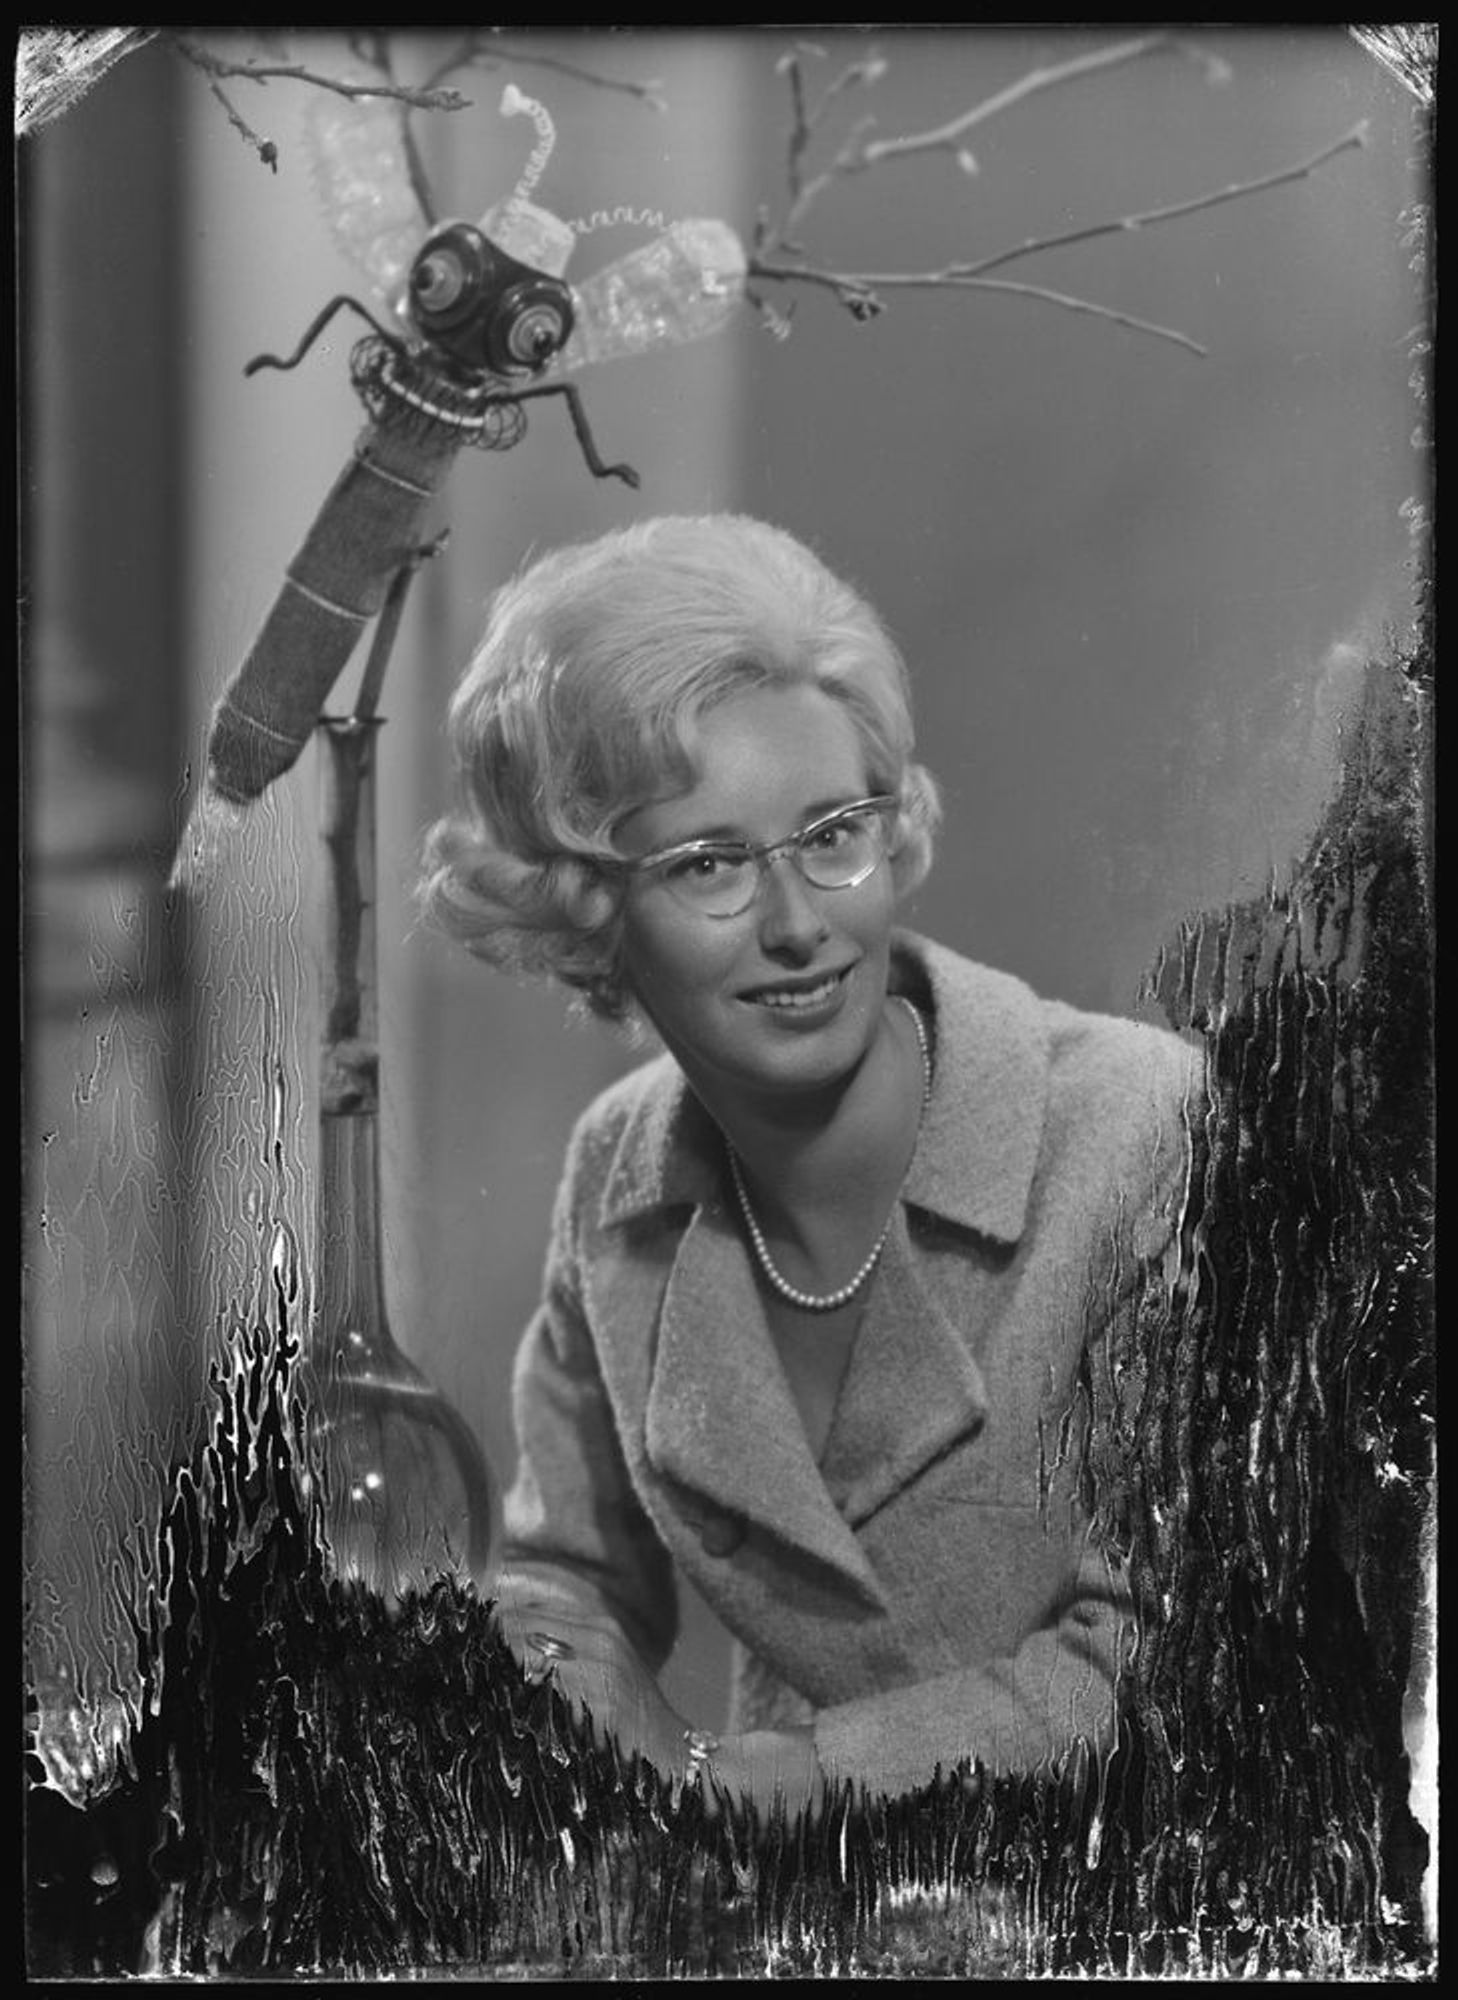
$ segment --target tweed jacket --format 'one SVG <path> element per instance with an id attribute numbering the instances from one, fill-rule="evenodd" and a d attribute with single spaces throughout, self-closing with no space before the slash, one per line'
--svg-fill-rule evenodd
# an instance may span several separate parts
<path id="1" fill-rule="evenodd" d="M 1170 1033 L 1037 998 L 1025 985 L 903 931 L 896 936 L 891 985 L 921 1003 L 935 1034 L 932 1096 L 817 1464 L 771 1337 L 716 1129 L 665 1055 L 608 1088 L 575 1128 L 555 1209 L 542 1302 L 518 1353 L 513 1399 L 521 1459 L 504 1511 L 509 1588 L 610 1616 L 655 1672 L 677 1632 L 675 1572 L 691 1581 L 738 1642 L 731 1728 L 811 1720 L 822 1765 L 873 1790 L 905 1791 L 970 1758 L 992 1773 L 1045 1767 L 1078 1742 L 1106 1743 L 1113 1725 L 1116 1680 L 1133 1633 L 1131 1596 L 1119 1567 L 1088 1534 L 1068 1448 L 1077 1429 L 1080 1367 L 1110 1316 L 1127 1309 L 1135 1268 L 1167 1253 L 1189 1158 L 1187 1120 L 1199 1088 L 1199 1056 Z"/>

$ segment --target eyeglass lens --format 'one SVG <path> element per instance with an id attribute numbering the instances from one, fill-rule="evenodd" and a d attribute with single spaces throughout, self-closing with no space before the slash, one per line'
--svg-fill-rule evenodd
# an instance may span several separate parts
<path id="1" fill-rule="evenodd" d="M 740 847 L 703 847 L 669 862 L 662 877 L 681 902 L 707 915 L 736 915 L 748 908 L 757 892 L 761 870 L 777 852 L 790 856 L 804 879 L 821 890 L 855 887 L 869 875 L 885 853 L 886 815 L 884 806 L 857 808 L 813 824 L 793 839 L 759 855 Z"/>

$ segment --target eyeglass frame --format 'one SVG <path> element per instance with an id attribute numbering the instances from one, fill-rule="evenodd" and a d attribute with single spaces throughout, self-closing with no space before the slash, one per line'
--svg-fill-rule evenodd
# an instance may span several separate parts
<path id="1" fill-rule="evenodd" d="M 755 880 L 746 901 L 733 911 L 719 912 L 703 909 L 664 883 L 679 905 L 710 921 L 730 921 L 745 914 L 757 900 L 771 861 L 781 854 L 790 853 L 799 878 L 811 888 L 828 894 L 862 885 L 892 852 L 889 841 L 862 872 L 843 883 L 831 885 L 815 883 L 805 872 L 798 852 L 809 838 L 845 817 L 874 810 L 883 822 L 902 804 L 897 794 L 876 794 L 846 803 L 806 823 L 797 832 L 778 841 L 759 844 L 712 838 L 698 839 L 675 844 L 643 856 L 623 860 L 616 865 L 629 876 L 639 876 L 700 853 L 726 853 L 755 864 Z"/>

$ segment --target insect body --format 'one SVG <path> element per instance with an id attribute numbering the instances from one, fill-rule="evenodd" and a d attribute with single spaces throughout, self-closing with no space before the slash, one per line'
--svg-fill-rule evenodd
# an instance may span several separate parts
<path id="1" fill-rule="evenodd" d="M 314 730 L 328 694 L 368 622 L 380 613 L 393 581 L 420 558 L 425 512 L 460 448 L 509 449 L 525 433 L 527 401 L 561 396 L 592 474 L 638 486 L 634 468 L 601 460 L 569 369 L 708 333 L 726 321 L 742 297 L 745 257 L 734 231 L 714 221 L 683 221 L 573 288 L 563 274 L 575 239 L 570 229 L 517 190 L 477 223 L 427 220 L 412 189 L 396 109 L 378 101 L 325 107 L 316 120 L 316 161 L 327 213 L 345 249 L 374 282 L 390 324 L 347 293 L 334 297 L 316 317 L 289 358 L 261 354 L 244 371 L 295 368 L 337 313 L 347 307 L 369 324 L 350 356 L 351 380 L 371 420 L 312 526 L 254 645 L 215 709 L 208 748 L 208 784 L 214 795 L 247 804 L 292 765 Z M 509 92 L 506 109 L 541 109 Z"/>

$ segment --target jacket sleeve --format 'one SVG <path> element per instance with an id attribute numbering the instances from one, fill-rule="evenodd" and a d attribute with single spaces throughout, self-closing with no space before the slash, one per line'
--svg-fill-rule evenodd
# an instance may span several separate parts
<path id="1" fill-rule="evenodd" d="M 1133 1600 L 1122 1572 L 1091 1540 L 1072 1564 L 1065 1589 L 1043 1622 L 1009 1655 L 819 1710 L 815 1723 L 816 1753 L 829 1776 L 889 1795 L 918 1788 L 967 1760 L 989 1776 L 1059 1770 L 1075 1750 L 1106 1750 L 1113 1738 L 1118 1676 L 1128 1659 L 1135 1629 Z"/>
<path id="2" fill-rule="evenodd" d="M 678 1611 L 670 1557 L 635 1495 L 584 1307 L 574 1222 L 574 1176 L 570 1160 L 555 1205 L 542 1301 L 519 1348 L 512 1387 L 519 1464 L 505 1501 L 503 1566 L 497 1586 L 502 1607 L 515 1613 L 552 1613 L 617 1627 L 650 1672 L 660 1671 L 677 1635 Z"/>

